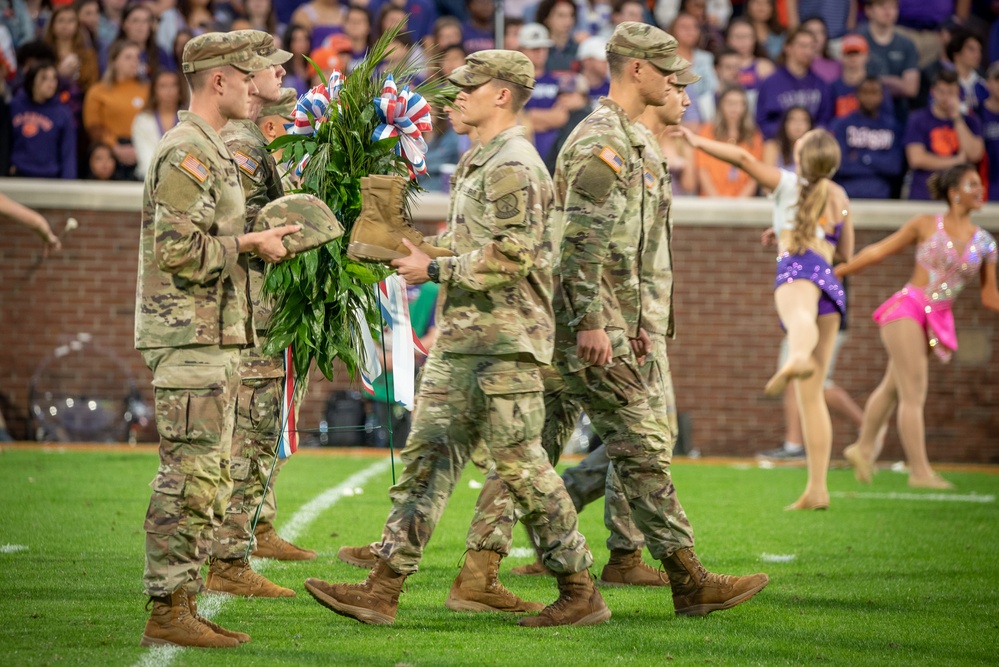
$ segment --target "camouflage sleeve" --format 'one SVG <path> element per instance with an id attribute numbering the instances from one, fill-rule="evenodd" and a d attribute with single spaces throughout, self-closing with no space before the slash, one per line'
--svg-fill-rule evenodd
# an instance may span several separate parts
<path id="1" fill-rule="evenodd" d="M 161 270 L 197 284 L 208 284 L 231 272 L 238 259 L 235 236 L 219 237 L 211 234 L 215 215 L 214 181 L 217 177 L 210 168 L 212 161 L 192 150 L 177 149 L 169 153 L 157 165 L 154 224 L 156 260 Z"/>
<path id="2" fill-rule="evenodd" d="M 245 233 L 265 231 L 266 227 L 256 224 L 260 209 L 267 204 L 284 195 L 284 190 L 273 159 L 263 146 L 252 145 L 239 141 L 226 141 L 227 145 L 234 157 L 239 169 L 240 180 L 246 199 L 246 220 Z"/>
<path id="3" fill-rule="evenodd" d="M 455 257 L 439 259 L 441 283 L 457 286 L 472 291 L 486 291 L 508 286 L 524 278 L 530 270 L 542 244 L 544 217 L 542 213 L 536 184 L 532 182 L 529 171 L 523 164 L 505 164 L 487 177 L 482 210 L 482 227 L 493 230 L 492 239 L 481 248 Z"/>
<path id="4" fill-rule="evenodd" d="M 613 229 L 627 209 L 627 188 L 619 175 L 623 168 L 623 148 L 617 149 L 602 144 L 577 147 L 575 154 L 567 156 L 566 192 L 563 207 L 563 236 L 560 250 L 559 275 L 561 286 L 570 315 L 569 325 L 575 331 L 602 329 L 606 326 L 601 295 L 601 285 L 605 262 L 610 252 Z"/>

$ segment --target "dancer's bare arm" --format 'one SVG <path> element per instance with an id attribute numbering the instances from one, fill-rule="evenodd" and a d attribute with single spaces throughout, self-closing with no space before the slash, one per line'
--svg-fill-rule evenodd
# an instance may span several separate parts
<path id="1" fill-rule="evenodd" d="M 858 272 L 869 266 L 879 263 L 889 256 L 896 254 L 911 245 L 920 241 L 924 234 L 924 229 L 927 224 L 934 224 L 933 216 L 923 215 L 911 219 L 898 230 L 881 241 L 868 246 L 855 255 L 853 259 L 837 266 L 834 271 L 837 277 L 841 278 Z"/>
<path id="2" fill-rule="evenodd" d="M 999 288 L 997 288 L 996 263 L 993 261 L 987 261 L 982 263 L 981 274 L 981 301 L 984 307 L 995 312 L 999 313 Z"/>
<path id="3" fill-rule="evenodd" d="M 781 170 L 774 166 L 766 164 L 743 148 L 697 135 L 684 126 L 677 126 L 672 129 L 671 134 L 682 138 L 695 149 L 701 150 L 718 159 L 722 160 L 744 171 L 762 187 L 772 190 L 776 188 L 780 182 Z"/>

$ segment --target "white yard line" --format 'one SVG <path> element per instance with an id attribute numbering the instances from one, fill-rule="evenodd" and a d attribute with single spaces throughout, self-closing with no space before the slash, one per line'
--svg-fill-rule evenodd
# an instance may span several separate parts
<path id="1" fill-rule="evenodd" d="M 831 492 L 832 497 L 842 498 L 884 500 L 909 500 L 922 501 L 945 502 L 992 503 L 996 500 L 994 495 L 935 493 L 908 493 L 890 492 L 886 493 L 868 492 L 840 492 Z"/>
<path id="2" fill-rule="evenodd" d="M 323 492 L 301 507 L 282 528 L 279 532 L 284 539 L 293 542 L 299 538 L 316 518 L 339 502 L 342 498 L 352 496 L 372 478 L 385 472 L 390 467 L 390 459 L 386 458 L 371 465 L 350 477 L 338 485 Z M 174 646 L 152 647 L 140 657 L 134 667 L 168 667 L 182 648 Z M 240 598 L 221 595 L 204 595 L 199 599 L 198 610 L 201 615 L 210 620 L 217 616 L 230 602 Z M 269 559 L 254 560 L 253 568 L 259 573 L 264 573 L 270 563 Z"/>

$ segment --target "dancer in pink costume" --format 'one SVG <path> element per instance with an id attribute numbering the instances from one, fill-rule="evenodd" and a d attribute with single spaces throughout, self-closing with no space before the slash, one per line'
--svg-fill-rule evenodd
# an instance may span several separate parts
<path id="1" fill-rule="evenodd" d="M 949 207 L 944 215 L 918 215 L 886 239 L 867 247 L 852 260 L 835 268 L 838 278 L 852 274 L 916 244 L 915 267 L 908 284 L 874 311 L 873 318 L 881 327 L 881 337 L 890 359 L 883 379 L 867 401 L 859 440 L 843 451 L 859 482 L 870 484 L 879 450 L 875 437 L 897 405 L 899 435 L 910 467 L 909 486 L 939 489 L 953 488 L 952 484 L 934 472 L 927 458 L 923 411 L 928 389 L 928 366 L 930 349 L 945 363 L 957 348 L 957 339 L 951 307 L 961 290 L 977 279 L 980 284 L 982 305 L 999 313 L 999 294 L 996 277 L 997 245 L 992 235 L 971 222 L 971 213 L 983 207 L 983 186 L 975 165 L 961 164 L 933 174 L 928 184 L 933 198 L 946 201 Z"/>

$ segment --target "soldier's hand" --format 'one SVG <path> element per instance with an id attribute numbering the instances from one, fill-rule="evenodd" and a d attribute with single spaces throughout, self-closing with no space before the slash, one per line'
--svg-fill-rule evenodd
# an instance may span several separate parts
<path id="1" fill-rule="evenodd" d="M 639 365 L 644 364 L 645 358 L 651 351 L 652 346 L 650 337 L 644 329 L 640 328 L 638 337 L 630 339 L 630 344 L 635 355 Z"/>
<path id="2" fill-rule="evenodd" d="M 391 265 L 397 269 L 397 273 L 405 280 L 407 284 L 423 284 L 430 280 L 427 272 L 427 268 L 430 264 L 431 258 L 425 253 L 407 239 L 403 239 L 403 242 L 410 251 L 408 256 L 396 259 L 391 261 Z"/>
<path id="3" fill-rule="evenodd" d="M 603 366 L 609 363 L 613 357 L 611 341 L 605 330 L 601 329 L 579 331 L 577 335 L 577 356 L 586 363 L 599 366 Z"/>
<path id="4" fill-rule="evenodd" d="M 288 225 L 272 228 L 262 232 L 255 232 L 239 237 L 241 251 L 250 251 L 266 261 L 272 263 L 276 263 L 286 258 L 294 257 L 285 247 L 282 240 L 284 236 L 297 232 L 302 229 L 301 225 Z"/>

